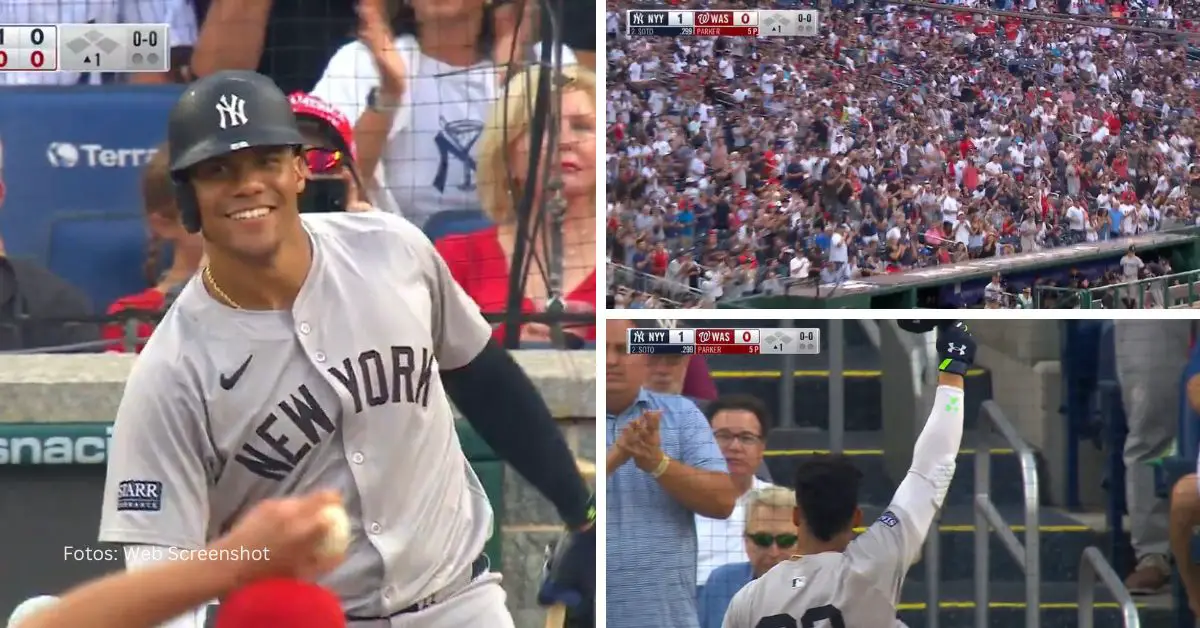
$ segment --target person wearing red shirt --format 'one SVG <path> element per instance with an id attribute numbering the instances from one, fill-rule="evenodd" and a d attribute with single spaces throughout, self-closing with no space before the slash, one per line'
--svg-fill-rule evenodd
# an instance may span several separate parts
<path id="1" fill-rule="evenodd" d="M 182 225 L 167 161 L 169 152 L 166 145 L 162 145 L 146 165 L 141 182 L 143 201 L 149 240 L 144 271 L 149 287 L 144 291 L 117 299 L 107 310 L 109 316 L 128 311 L 145 312 L 152 315 L 162 312 L 169 304 L 169 295 L 175 294 L 198 270 L 203 254 L 203 239 L 201 235 L 188 233 Z M 116 352 L 125 351 L 126 328 L 123 324 L 113 323 L 102 326 L 101 338 L 113 341 L 106 350 Z M 137 342 L 134 348 L 139 352 L 153 330 L 153 323 L 139 322 L 136 327 Z M 165 272 L 161 272 L 161 258 L 168 250 L 173 252 L 171 265 Z"/>
<path id="2" fill-rule="evenodd" d="M 1119 117 L 1116 112 L 1112 110 L 1105 112 L 1103 120 L 1109 131 L 1113 136 L 1120 135 L 1121 127 L 1121 122 Z"/>
<path id="3" fill-rule="evenodd" d="M 669 262 L 669 256 L 664 245 L 660 242 L 651 254 L 651 273 L 660 277 L 665 276 Z"/>
<path id="4" fill-rule="evenodd" d="M 475 232 L 445 236 L 434 243 L 454 278 L 485 314 L 505 313 L 509 294 L 510 263 L 518 237 L 516 205 L 527 185 L 534 185 L 534 212 L 542 212 L 540 184 L 525 171 L 529 158 L 533 95 L 530 89 L 538 83 L 539 68 L 531 67 L 510 78 L 507 98 L 494 104 L 481 139 L 478 183 L 481 206 L 495 225 Z M 580 66 L 564 66 L 565 83 L 561 95 L 561 126 L 556 167 L 561 174 L 561 193 L 566 205 L 561 237 L 563 254 L 562 287 L 568 312 L 595 312 L 596 270 L 596 143 L 595 74 Z M 529 265 L 522 311 L 531 313 L 544 310 L 549 294 L 545 270 L 535 262 Z M 529 247 L 544 261 L 548 243 L 549 221 L 535 214 L 530 220 Z M 544 324 L 528 323 L 522 326 L 522 341 L 550 342 L 550 329 Z M 564 331 L 575 341 L 595 339 L 595 324 L 585 325 L 564 325 Z M 503 325 L 496 326 L 495 335 L 498 340 L 504 339 Z"/>

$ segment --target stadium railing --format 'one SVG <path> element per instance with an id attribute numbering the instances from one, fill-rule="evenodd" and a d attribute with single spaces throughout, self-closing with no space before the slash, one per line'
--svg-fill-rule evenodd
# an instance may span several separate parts
<path id="1" fill-rule="evenodd" d="M 1184 272 L 1082 290 L 1090 296 L 1081 300 L 1081 307 L 1087 309 L 1091 303 L 1098 307 L 1104 293 L 1117 291 L 1119 296 L 1136 295 L 1137 308 L 1144 308 L 1148 297 L 1157 299 L 1157 305 L 1170 309 L 1192 307 L 1200 298 L 1200 271 L 1188 271 Z"/>
<path id="2" fill-rule="evenodd" d="M 611 262 L 607 262 L 607 278 L 609 287 L 621 286 L 630 287 L 638 291 L 652 293 L 666 298 L 674 302 L 683 302 L 690 299 L 697 300 L 703 296 L 702 292 L 685 284 L 669 280 L 663 277 L 641 272 L 628 266 Z"/>
<path id="3" fill-rule="evenodd" d="M 1078 616 L 1077 624 L 1078 628 L 1094 628 L 1095 586 L 1097 581 L 1104 586 L 1116 601 L 1121 610 L 1123 626 L 1127 628 L 1140 628 L 1141 624 L 1137 608 L 1132 596 L 1110 564 L 1105 559 L 1102 553 L 1096 547 L 1087 547 L 1081 557 L 1080 568 Z"/>
<path id="4" fill-rule="evenodd" d="M 1135 309 L 1144 309 L 1149 298 L 1152 305 L 1169 309 L 1190 308 L 1200 300 L 1200 269 L 1134 281 L 1089 288 L 1068 288 L 1049 286 L 1035 286 L 1035 307 L 1041 308 L 1044 298 L 1052 295 L 1055 301 L 1060 301 L 1065 297 L 1077 297 L 1077 309 L 1103 309 L 1104 297 L 1113 292 L 1113 304 L 1115 309 L 1124 309 L 1121 299 L 1132 295 L 1135 299 Z"/>
<path id="5" fill-rule="evenodd" d="M 1038 285 L 1033 287 L 1033 304 L 1034 309 L 1045 309 L 1047 303 L 1057 303 L 1064 302 L 1072 296 L 1078 295 L 1081 291 L 1076 289 L 1053 286 Z"/>
<path id="6" fill-rule="evenodd" d="M 1040 536 L 1039 531 L 1040 509 L 1040 486 L 1036 457 L 1032 448 L 1025 442 L 994 400 L 988 400 L 980 407 L 979 440 L 975 460 L 974 544 L 975 548 L 975 626 L 988 626 L 990 559 L 990 533 L 994 531 L 1005 548 L 1022 568 L 1026 578 L 1026 616 L 1024 628 L 1038 628 L 1040 624 Z M 991 450 L 993 433 L 999 433 L 1017 454 L 1021 470 L 1024 502 L 1024 544 L 1003 519 L 991 498 Z"/>
<path id="7" fill-rule="evenodd" d="M 58 345 L 28 347 L 9 350 L 0 350 L 0 355 L 20 355 L 74 353 L 100 353 L 106 351 L 115 344 L 119 344 L 122 353 L 132 353 L 147 340 L 138 336 L 140 323 L 156 323 L 162 318 L 163 312 L 126 310 L 117 314 L 84 318 L 58 319 L 43 319 L 24 317 L 14 320 L 0 321 L 0 327 L 19 327 L 26 323 L 88 324 L 99 325 L 118 323 L 123 326 L 123 334 L 120 340 L 104 339 Z M 522 322 L 559 323 L 566 325 L 594 325 L 596 320 L 587 314 L 565 313 L 556 314 L 534 313 L 522 315 Z M 582 349 L 595 349 L 594 340 L 561 348 L 553 342 L 522 342 L 518 348 L 523 350 Z M 506 322 L 506 314 L 483 314 L 488 323 L 497 324 Z"/>

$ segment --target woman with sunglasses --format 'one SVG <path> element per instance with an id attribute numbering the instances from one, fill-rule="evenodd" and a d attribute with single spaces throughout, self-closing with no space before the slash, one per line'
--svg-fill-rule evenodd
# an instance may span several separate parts
<path id="1" fill-rule="evenodd" d="M 353 122 L 358 146 L 358 162 L 371 185 L 370 196 L 375 207 L 401 215 L 421 228 L 437 213 L 456 210 L 481 210 L 478 185 L 481 139 L 488 113 L 501 94 L 509 63 L 535 58 L 536 47 L 529 43 L 534 15 L 519 17 L 525 25 L 516 30 L 512 14 L 515 7 L 535 7 L 538 3 L 488 0 L 403 0 L 389 7 L 389 0 L 358 0 L 360 39 L 341 48 L 330 61 L 312 94 L 335 106 Z M 566 67 L 577 62 L 570 49 L 562 48 L 562 64 Z M 509 52 L 498 51 L 497 41 L 508 41 Z"/>

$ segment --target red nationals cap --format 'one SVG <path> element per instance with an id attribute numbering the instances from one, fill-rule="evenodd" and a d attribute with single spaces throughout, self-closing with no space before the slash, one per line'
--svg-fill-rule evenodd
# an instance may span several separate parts
<path id="1" fill-rule="evenodd" d="M 346 151 L 352 159 L 357 159 L 353 137 L 353 126 L 351 122 L 344 114 L 327 102 L 320 98 L 304 92 L 294 92 L 289 97 L 293 112 L 300 118 L 317 120 L 336 135 L 331 134 L 331 138 L 337 141 L 339 149 Z"/>

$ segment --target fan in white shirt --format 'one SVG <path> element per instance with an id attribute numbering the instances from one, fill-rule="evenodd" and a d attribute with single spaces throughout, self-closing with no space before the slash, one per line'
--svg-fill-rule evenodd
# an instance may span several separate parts
<path id="1" fill-rule="evenodd" d="M 98 24 L 169 24 L 170 48 L 193 46 L 196 41 L 198 28 L 196 12 L 192 0 L 89 0 L 85 1 L 43 0 L 5 0 L 0 3 L 0 24 L 15 25 Z M 53 72 L 13 72 L 0 74 L 0 85 L 59 85 L 100 84 L 101 73 Z M 131 81 L 138 83 L 165 83 L 167 74 L 131 74 Z"/>
<path id="2" fill-rule="evenodd" d="M 941 202 L 941 214 L 943 222 L 949 222 L 953 223 L 957 222 L 958 217 L 960 210 L 960 205 L 958 199 L 958 192 L 956 188 L 951 188 L 948 193 Z"/>
<path id="3" fill-rule="evenodd" d="M 712 570 L 723 565 L 744 561 L 745 553 L 743 537 L 746 518 L 746 500 L 752 490 L 773 486 L 755 476 L 763 462 L 768 426 L 770 422 L 765 405 L 756 398 L 744 395 L 732 395 L 717 398 L 705 409 L 717 441 L 727 462 L 730 474 L 741 495 L 729 517 L 723 520 L 711 519 L 696 515 L 696 524 L 698 546 L 697 583 L 703 586 Z"/>
<path id="4" fill-rule="evenodd" d="M 482 8 L 434 0 L 411 0 L 406 4 L 414 12 L 419 35 L 393 36 L 380 1 L 374 11 L 363 11 L 362 40 L 345 45 L 335 53 L 311 94 L 332 104 L 356 124 L 359 164 L 365 172 L 374 172 L 375 206 L 401 215 L 421 228 L 436 213 L 452 210 L 480 210 L 476 178 L 479 139 L 491 108 L 503 93 L 501 67 L 495 64 L 479 46 L 478 37 Z M 578 63 L 572 51 L 566 47 L 554 53 L 564 66 Z M 534 46 L 531 58 L 540 58 L 540 46 Z M 370 120 L 370 132 L 363 132 L 364 121 Z"/>

